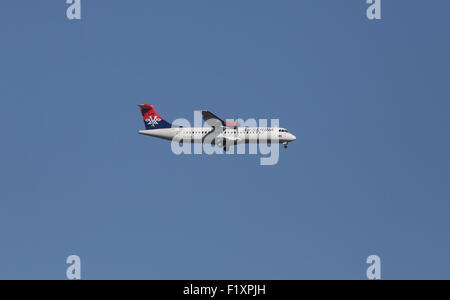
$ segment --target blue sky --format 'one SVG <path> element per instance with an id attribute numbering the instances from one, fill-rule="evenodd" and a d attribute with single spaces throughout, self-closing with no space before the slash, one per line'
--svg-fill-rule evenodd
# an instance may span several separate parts
<path id="1" fill-rule="evenodd" d="M 131 1 L 83 0 L 82 21 L 67 21 L 65 1 L 6 0 L 0 4 L 0 127 L 2 133 L 0 175 L 0 279 L 64 279 L 69 254 L 81 256 L 83 279 L 365 279 L 367 257 L 375 253 L 381 257 L 383 279 L 450 279 L 450 189 L 449 92 L 450 64 L 449 1 L 383 1 L 382 21 L 367 21 L 365 1 L 247 0 Z M 280 163 L 272 167 L 260 166 L 258 155 L 174 156 L 169 143 L 136 134 L 143 126 L 137 103 L 152 103 L 166 120 L 181 118 L 193 119 L 193 110 L 208 109 L 225 118 L 280 118 L 280 124 L 298 137 L 287 150 L 281 149 Z"/>

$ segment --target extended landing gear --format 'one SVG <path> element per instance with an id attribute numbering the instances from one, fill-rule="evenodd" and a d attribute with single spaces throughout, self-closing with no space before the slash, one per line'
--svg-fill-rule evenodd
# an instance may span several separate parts
<path id="1" fill-rule="evenodd" d="M 288 143 L 286 142 L 284 143 L 283 144 L 285 149 L 289 148 L 288 147 Z"/>

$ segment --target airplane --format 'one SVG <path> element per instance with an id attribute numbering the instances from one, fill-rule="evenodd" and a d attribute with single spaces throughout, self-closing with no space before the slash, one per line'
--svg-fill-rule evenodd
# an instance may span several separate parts
<path id="1" fill-rule="evenodd" d="M 145 130 L 139 130 L 138 133 L 144 135 L 172 141 L 176 138 L 179 142 L 204 143 L 208 135 L 211 143 L 219 147 L 223 147 L 224 151 L 228 151 L 230 146 L 245 143 L 270 143 L 274 140 L 283 145 L 286 149 L 289 143 L 296 140 L 295 136 L 284 128 L 272 127 L 240 127 L 238 123 L 224 121 L 209 111 L 205 110 L 201 110 L 203 119 L 210 127 L 180 127 L 174 126 L 162 118 L 156 111 L 153 105 L 147 104 L 139 104 L 139 105 L 145 125 Z"/>

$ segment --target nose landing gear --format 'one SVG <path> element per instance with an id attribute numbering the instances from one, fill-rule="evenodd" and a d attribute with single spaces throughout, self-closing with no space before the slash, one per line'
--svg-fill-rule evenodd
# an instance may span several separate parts
<path id="1" fill-rule="evenodd" d="M 285 149 L 289 148 L 288 147 L 288 143 L 286 142 L 283 143 Z"/>

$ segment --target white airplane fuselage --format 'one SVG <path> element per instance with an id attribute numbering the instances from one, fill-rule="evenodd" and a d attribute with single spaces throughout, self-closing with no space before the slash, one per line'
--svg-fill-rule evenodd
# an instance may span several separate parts
<path id="1" fill-rule="evenodd" d="M 224 128 L 222 132 L 218 134 L 216 132 L 216 139 L 222 139 L 227 141 L 227 143 L 232 142 L 233 144 L 252 143 L 269 143 L 276 141 L 281 144 L 286 144 L 295 140 L 296 137 L 283 128 L 271 127 L 240 127 L 236 128 Z M 212 131 L 215 129 L 211 127 L 182 127 L 180 128 L 165 128 L 161 129 L 139 130 L 140 134 L 159 138 L 167 140 L 173 140 L 175 137 L 177 141 L 192 143 L 203 143 L 208 135 L 213 134 Z"/>

